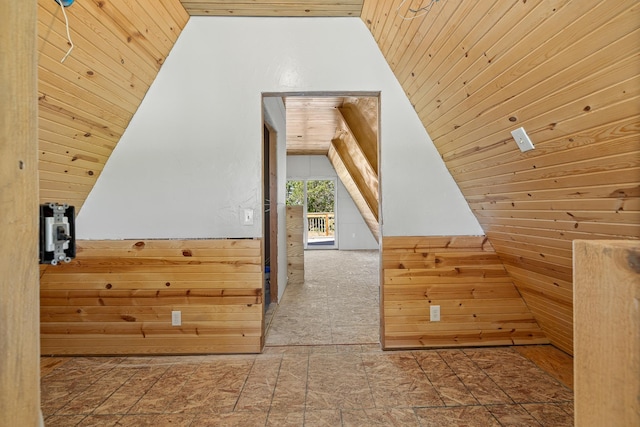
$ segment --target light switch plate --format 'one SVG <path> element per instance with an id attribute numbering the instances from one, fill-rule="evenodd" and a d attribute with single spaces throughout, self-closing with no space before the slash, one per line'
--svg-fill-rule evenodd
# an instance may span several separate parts
<path id="1" fill-rule="evenodd" d="M 529 151 L 535 148 L 531 140 L 523 127 L 510 131 L 519 148 L 523 152 Z"/>
<path id="2" fill-rule="evenodd" d="M 246 225 L 253 225 L 254 223 L 254 210 L 252 209 L 247 208 L 243 209 L 243 224 Z"/>

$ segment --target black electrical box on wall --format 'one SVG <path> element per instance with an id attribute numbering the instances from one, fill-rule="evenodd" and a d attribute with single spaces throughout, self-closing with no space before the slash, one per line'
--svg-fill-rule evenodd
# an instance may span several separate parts
<path id="1" fill-rule="evenodd" d="M 65 204 L 50 203 L 40 205 L 40 250 L 39 252 L 40 264 L 50 264 L 55 265 L 62 262 L 69 262 L 76 256 L 75 233 L 75 208 Z"/>

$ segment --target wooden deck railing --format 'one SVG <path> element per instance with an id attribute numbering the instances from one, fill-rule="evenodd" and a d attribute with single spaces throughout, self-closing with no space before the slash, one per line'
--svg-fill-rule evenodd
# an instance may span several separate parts
<path id="1" fill-rule="evenodd" d="M 308 237 L 316 237 L 325 236 L 327 237 L 334 236 L 335 230 L 335 216 L 334 212 L 323 212 L 319 213 L 307 213 L 308 231 Z"/>

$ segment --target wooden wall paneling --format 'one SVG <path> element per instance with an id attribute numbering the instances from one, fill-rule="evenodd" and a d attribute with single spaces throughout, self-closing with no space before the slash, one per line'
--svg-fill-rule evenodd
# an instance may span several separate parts
<path id="1" fill-rule="evenodd" d="M 640 239 L 639 209 L 640 201 L 639 91 L 638 67 L 640 7 L 635 1 L 625 0 L 612 5 L 598 0 L 577 4 L 564 0 L 532 0 L 525 2 L 489 2 L 471 5 L 455 0 L 436 3 L 428 16 L 400 23 L 383 22 L 393 16 L 399 2 L 365 2 L 362 16 L 400 82 L 510 276 L 552 343 L 571 354 L 572 350 L 572 294 L 567 285 L 573 278 L 571 241 L 575 239 Z M 509 131 L 524 125 L 537 149 L 523 154 L 518 151 Z"/>
<path id="2" fill-rule="evenodd" d="M 188 21 L 190 16 L 189 14 L 182 4 L 182 2 L 177 2 L 173 0 L 159 0 L 162 5 L 172 18 L 172 21 L 178 24 L 178 28 L 172 26 L 171 31 L 180 33 L 180 29 L 184 27 Z"/>
<path id="3" fill-rule="evenodd" d="M 441 9 L 441 13 L 442 19 L 436 20 L 431 28 L 432 33 L 428 34 L 419 48 L 422 55 L 415 56 L 412 62 L 405 64 L 412 69 L 422 71 L 420 75 L 425 77 L 425 79 L 430 79 L 432 74 L 436 73 L 439 69 L 435 65 L 440 62 L 449 55 L 452 50 L 463 52 L 459 44 L 465 33 L 458 28 L 468 28 L 473 26 L 465 20 L 469 15 L 474 16 L 479 13 L 484 14 L 484 7 L 490 6 L 490 2 L 484 2 L 485 4 L 480 6 L 479 10 L 474 10 L 477 3 L 473 2 L 452 2 L 450 5 L 433 5 L 430 13 L 436 9 Z M 447 25 L 447 19 L 455 14 L 460 26 L 455 26 Z M 409 93 L 415 92 L 415 87 L 410 84 L 406 89 Z M 412 79 L 413 83 L 418 85 L 423 81 Z M 425 47 L 424 41 L 428 43 Z"/>
<path id="4" fill-rule="evenodd" d="M 478 16 L 478 25 L 486 31 L 478 33 L 471 31 L 465 39 L 466 50 L 457 49 L 450 53 L 459 60 L 449 69 L 443 69 L 437 76 L 440 84 L 433 87 L 427 85 L 420 77 L 411 79 L 418 83 L 411 95 L 420 111 L 424 111 L 425 103 L 436 101 L 439 109 L 433 111 L 432 120 L 447 112 L 449 108 L 466 95 L 466 84 L 490 64 L 489 60 L 507 49 L 517 40 L 535 27 L 547 15 L 537 16 L 531 12 L 538 12 L 536 7 L 544 1 L 538 0 L 525 5 L 516 4 L 512 2 L 503 2 L 494 13 Z M 411 63 L 409 68 L 404 72 L 403 79 L 412 71 L 416 76 L 420 76 L 425 69 L 419 69 Z M 423 66 L 435 68 L 440 64 L 435 63 L 423 63 Z M 454 25 L 460 31 L 466 32 L 467 28 Z M 516 26 L 518 33 L 512 35 L 508 33 L 514 30 Z M 456 20 L 455 16 L 450 18 L 452 23 Z"/>
<path id="5" fill-rule="evenodd" d="M 4 223 L 2 233 L 4 243 L 0 259 L 0 385 L 0 426 L 41 426 L 39 371 L 38 314 L 38 209 L 36 196 L 38 191 L 37 162 L 36 45 L 36 1 L 22 1 L 18 2 L 1 2 L 0 7 L 0 26 L 5 34 L 0 40 L 0 50 L 2 57 L 0 69 L 0 202 Z"/>
<path id="6" fill-rule="evenodd" d="M 626 60 L 600 72 L 596 72 L 582 85 L 572 85 L 567 91 L 543 98 L 542 103 L 532 103 L 526 106 L 520 106 L 505 102 L 505 107 L 513 106 L 509 116 L 510 121 L 517 121 L 519 117 L 532 116 L 536 118 L 519 123 L 529 129 L 534 137 L 542 141 L 557 134 L 558 130 L 569 130 L 573 127 L 584 128 L 585 124 L 591 127 L 604 123 L 610 123 L 612 117 L 623 118 L 628 116 L 638 98 L 637 77 L 625 78 L 632 73 L 633 66 Z M 457 147 L 450 151 L 445 148 L 445 160 L 465 161 L 464 155 L 469 151 L 469 144 L 483 144 L 491 135 L 504 132 L 515 125 L 509 125 L 506 117 L 488 116 L 485 129 L 469 129 L 469 134 L 459 135 L 460 139 L 456 141 Z M 588 91 L 608 88 L 595 105 Z M 498 155 L 506 150 L 502 149 L 487 153 L 487 149 L 483 154 Z M 624 105 L 619 105 L 622 100 L 628 104 L 625 116 L 618 113 L 624 113 Z M 450 141 L 457 136 L 450 134 L 446 137 Z M 511 145 L 493 147 L 511 149 Z M 480 135 L 485 140 L 477 139 Z M 607 78 L 611 79 L 611 83 L 607 82 Z"/>
<path id="7" fill-rule="evenodd" d="M 548 342 L 487 239 L 483 236 L 438 237 L 384 237 L 382 245 L 384 348 L 404 348 L 449 347 L 471 345 L 498 345 Z M 441 322 L 431 322 L 429 316 L 430 305 L 439 305 L 441 309 Z"/>
<path id="8" fill-rule="evenodd" d="M 422 19 L 422 25 L 416 31 L 416 35 L 398 62 L 394 69 L 398 76 L 411 75 L 411 71 L 416 75 L 416 71 L 420 71 L 421 64 L 428 62 L 435 52 L 432 48 L 440 39 L 444 42 L 444 38 L 448 30 L 454 28 L 447 24 L 460 5 L 460 2 L 452 2 L 448 1 L 438 5 L 434 5 L 429 13 L 418 19 Z"/>
<path id="9" fill-rule="evenodd" d="M 55 2 L 40 0 L 38 4 L 38 68 L 39 122 L 41 147 L 40 156 L 41 179 L 45 182 L 40 195 L 41 202 L 57 201 L 70 203 L 80 208 L 106 162 L 188 19 L 188 15 L 178 0 L 166 0 L 160 4 L 119 0 L 108 2 L 78 2 L 66 9 L 74 48 L 64 63 L 60 62 L 68 48 L 66 30 L 60 6 Z"/>
<path id="10" fill-rule="evenodd" d="M 288 281 L 287 285 L 295 285 L 304 283 L 304 217 L 303 206 L 299 205 L 293 206 L 286 206 L 287 260 L 287 271 Z"/>
<path id="11" fill-rule="evenodd" d="M 145 25 L 141 22 L 139 16 L 131 16 L 126 13 L 128 8 L 124 3 L 95 2 L 91 1 L 82 4 L 85 10 L 93 17 L 103 20 L 105 27 L 109 29 L 113 36 L 120 41 L 126 42 L 131 50 L 141 61 L 158 69 L 164 60 L 161 47 L 154 44 L 157 40 L 145 37 Z M 162 22 L 158 22 L 154 30 L 160 32 Z"/>
<path id="12" fill-rule="evenodd" d="M 522 156 L 514 154 L 513 150 L 506 150 L 500 154 L 496 154 L 479 162 L 468 162 L 459 166 L 452 165 L 451 170 L 462 181 L 473 179 L 478 179 L 501 174 L 514 173 L 537 168 L 541 165 L 550 166 L 591 159 L 598 155 L 605 157 L 622 152 L 633 152 L 635 148 L 635 135 L 640 129 L 640 123 L 635 116 L 631 115 L 624 119 L 583 130 L 576 134 L 556 136 L 544 140 L 544 144 L 536 146 L 536 156 Z"/>
<path id="13" fill-rule="evenodd" d="M 46 269 L 41 279 L 41 344 L 43 354 L 120 354 L 253 353 L 261 351 L 263 303 L 261 240 L 243 239 L 216 240 L 78 241 L 77 258 L 70 263 Z M 171 326 L 171 313 L 174 309 L 182 312 L 182 326 Z"/>
<path id="14" fill-rule="evenodd" d="M 574 330 L 575 340 L 574 370 L 575 374 L 575 425 L 584 426 L 617 425 L 640 425 L 640 310 L 638 303 L 640 296 L 640 243 L 625 241 L 574 241 L 575 278 L 573 283 L 575 295 L 574 313 L 576 322 Z"/>
<path id="15" fill-rule="evenodd" d="M 422 79 L 414 79 L 419 66 L 411 62 L 408 67 L 402 69 L 398 68 L 398 75 L 409 80 L 413 86 L 406 89 L 410 93 L 416 93 L 416 100 L 429 96 L 429 92 L 440 91 L 454 82 L 448 76 L 455 74 L 454 70 L 468 63 L 468 59 L 484 49 L 481 43 L 482 38 L 492 27 L 494 20 L 501 19 L 505 14 L 510 13 L 514 6 L 514 2 L 498 2 L 478 2 L 473 10 L 466 15 L 465 19 L 455 30 L 445 46 L 440 49 L 437 54 L 432 53 L 430 48 L 428 54 L 431 73 L 439 75 L 439 84 L 429 87 L 421 86 Z M 457 55 L 452 55 L 451 51 L 455 51 Z M 423 68 L 428 63 L 422 63 Z"/>
<path id="16" fill-rule="evenodd" d="M 339 1 L 327 0 L 302 1 L 296 0 L 280 0 L 276 1 L 264 0 L 240 3 L 223 0 L 181 0 L 184 7 L 190 15 L 227 16 L 282 16 L 293 17 L 304 16 L 321 17 L 360 16 L 363 0 L 343 0 Z"/>
<path id="17" fill-rule="evenodd" d="M 483 110 L 500 102 L 520 103 L 525 106 L 527 97 L 521 95 L 529 91 L 536 91 L 536 98 L 541 98 L 555 89 L 553 82 L 572 83 L 591 75 L 595 70 L 585 70 L 584 62 L 589 59 L 596 61 L 595 65 L 608 65 L 608 63 L 598 63 L 598 56 L 612 54 L 610 50 L 599 51 L 614 42 L 624 40 L 627 33 L 633 31 L 634 24 L 627 11 L 620 11 L 620 7 L 610 8 L 604 18 L 609 19 L 613 11 L 620 13 L 619 18 L 606 23 L 605 28 L 597 28 L 588 14 L 602 14 L 586 2 L 582 8 L 577 9 L 567 16 L 559 12 L 548 19 L 524 39 L 522 46 L 514 43 L 508 55 L 493 59 L 489 66 L 475 78 L 468 81 L 464 88 L 465 93 L 461 102 L 436 119 L 431 122 L 433 137 L 437 138 L 449 132 L 448 141 L 452 140 L 460 130 L 455 125 L 465 124 L 465 133 L 485 125 L 487 120 L 479 120 L 476 115 L 469 114 L 469 109 L 479 108 Z M 548 26 L 557 26 L 563 19 L 574 19 L 580 28 L 570 36 L 545 39 L 550 41 L 541 44 L 539 40 L 542 34 L 550 32 Z M 594 40 L 585 36 L 596 29 L 605 35 Z M 576 57 L 574 52 L 590 52 L 583 57 Z M 616 32 L 611 31 L 611 27 L 616 27 Z M 583 19 L 591 24 L 581 23 Z M 564 69 L 571 73 L 561 73 Z M 620 6 L 629 6 L 620 2 Z M 502 88 L 497 92 L 496 87 Z M 523 52 L 532 52 L 527 55 Z"/>
<path id="18" fill-rule="evenodd" d="M 91 55 L 83 54 L 83 59 L 91 60 L 103 64 L 98 69 L 109 67 L 109 72 L 118 74 L 124 78 L 130 78 L 134 83 L 138 77 L 143 82 L 153 77 L 157 64 L 146 62 L 137 56 L 130 46 L 122 44 L 109 29 L 108 23 L 98 19 L 83 7 L 77 9 L 73 6 L 67 9 L 70 20 L 70 29 L 76 37 L 78 49 L 84 51 L 100 45 L 101 51 L 93 51 Z M 39 37 L 43 40 L 51 42 L 51 36 L 58 40 L 66 40 L 66 33 L 64 19 L 59 9 L 59 5 L 51 5 L 46 2 L 39 1 L 41 19 L 39 15 Z M 55 45 L 64 51 L 64 46 Z"/>

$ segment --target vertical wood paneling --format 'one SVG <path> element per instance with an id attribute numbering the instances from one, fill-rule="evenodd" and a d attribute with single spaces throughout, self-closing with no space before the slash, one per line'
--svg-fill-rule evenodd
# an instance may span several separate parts
<path id="1" fill-rule="evenodd" d="M 288 285 L 293 284 L 302 284 L 304 281 L 304 217 L 303 206 L 299 205 L 293 206 L 286 206 L 287 258 L 287 269 Z"/>
<path id="2" fill-rule="evenodd" d="M 71 354 L 250 353 L 261 352 L 261 345 L 263 313 L 262 252 L 260 240 L 224 240 L 79 241 L 77 257 L 71 263 L 48 268 L 41 279 L 41 342 L 43 354 Z M 182 311 L 182 326 L 171 326 L 171 311 Z"/>
<path id="3" fill-rule="evenodd" d="M 455 0 L 436 1 L 428 15 L 405 21 L 396 13 L 400 1 L 364 1 L 362 20 L 368 26 L 500 258 L 533 314 L 554 345 L 569 353 L 573 352 L 572 288 L 572 239 L 636 239 L 640 237 L 640 81 L 637 71 L 640 67 L 640 5 L 632 0 L 618 2 L 550 0 L 467 2 Z M 521 154 L 509 132 L 523 125 L 537 148 Z"/>
<path id="4" fill-rule="evenodd" d="M 383 280 L 382 298 L 383 302 L 383 346 L 388 349 L 495 345 L 537 343 L 548 342 L 487 239 L 482 236 L 454 236 L 450 237 L 384 237 L 382 246 Z M 439 305 L 441 309 L 441 322 L 430 321 L 430 305 Z"/>
<path id="5" fill-rule="evenodd" d="M 638 304 L 640 297 L 640 243 L 620 241 L 574 241 L 575 250 L 574 263 L 576 271 L 574 282 L 575 298 L 575 426 L 597 426 L 606 425 L 627 426 L 640 425 L 640 308 Z"/>
<path id="6" fill-rule="evenodd" d="M 42 203 L 53 201 L 70 203 L 80 209 L 106 162 L 188 19 L 188 15 L 178 0 L 130 2 L 125 0 L 91 1 L 76 2 L 66 9 L 74 48 L 64 63 L 60 62 L 69 47 L 61 8 L 55 1 L 38 0 L 38 75 L 40 199 Z"/>
<path id="7" fill-rule="evenodd" d="M 0 2 L 0 26 L 3 32 L 0 41 L 0 204 L 2 210 L 3 225 L 1 234 L 3 242 L 0 260 L 0 426 L 38 426 L 40 419 L 39 351 L 38 336 L 38 238 L 37 173 L 36 52 L 36 2 L 31 0 L 16 2 Z"/>

